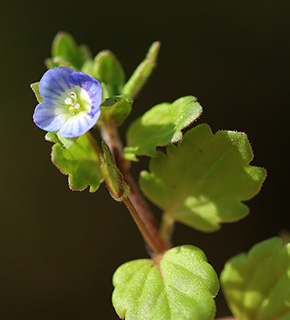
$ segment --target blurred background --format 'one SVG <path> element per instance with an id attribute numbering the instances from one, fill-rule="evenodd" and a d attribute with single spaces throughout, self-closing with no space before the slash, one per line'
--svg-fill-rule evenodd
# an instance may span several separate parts
<path id="1" fill-rule="evenodd" d="M 221 129 L 232 129 L 247 132 L 255 153 L 253 164 L 268 168 L 268 177 L 260 194 L 247 203 L 252 211 L 248 217 L 237 223 L 223 226 L 220 231 L 210 234 L 203 234 L 178 224 L 173 239 L 175 245 L 187 243 L 196 245 L 205 251 L 211 263 L 219 274 L 226 260 L 239 252 L 246 251 L 257 242 L 276 235 L 283 229 L 290 229 L 288 205 L 290 196 L 287 188 L 289 153 L 288 119 L 289 99 L 289 16 L 290 2 L 286 0 L 187 1 L 183 0 L 111 1 L 3 1 L 0 12 L 1 142 L 0 173 L 0 320 L 64 320 L 118 319 L 110 302 L 112 290 L 111 278 L 115 269 L 125 261 L 148 257 L 141 237 L 124 205 L 111 200 L 104 185 L 95 193 L 69 191 L 66 178 L 50 162 L 50 143 L 44 141 L 44 133 L 32 123 L 32 113 L 37 103 L 28 85 L 39 80 L 45 71 L 44 59 L 50 56 L 51 43 L 56 33 L 61 30 L 71 33 L 79 44 L 86 43 L 94 54 L 103 49 L 111 49 L 121 61 L 128 77 L 143 58 L 150 44 L 157 39 L 162 42 L 158 67 L 135 103 L 133 111 L 124 126 L 155 104 L 190 94 L 197 96 L 205 111 L 198 123 L 208 122 L 214 131 Z M 229 314 L 221 292 L 217 299 L 217 316 Z M 132 167 L 136 179 L 140 170 L 147 167 L 149 160 L 145 158 Z M 160 211 L 152 206 L 155 215 L 160 218 Z"/>

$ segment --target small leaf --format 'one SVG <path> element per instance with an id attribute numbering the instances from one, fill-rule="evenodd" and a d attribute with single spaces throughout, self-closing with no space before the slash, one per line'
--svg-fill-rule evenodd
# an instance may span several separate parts
<path id="1" fill-rule="evenodd" d="M 123 95 L 125 96 L 116 96 L 108 98 L 102 103 L 101 108 L 101 115 L 100 120 L 104 119 L 108 119 L 113 121 L 115 125 L 119 126 L 120 125 L 124 122 L 126 118 L 130 115 L 132 108 L 133 101 L 131 97 L 127 96 Z"/>
<path id="2" fill-rule="evenodd" d="M 51 142 L 56 143 L 60 143 L 59 139 L 57 135 L 57 132 L 47 132 L 45 136 L 45 140 Z"/>
<path id="3" fill-rule="evenodd" d="M 250 320 L 254 319 L 261 320 L 290 320 L 290 243 L 283 247 L 281 238 L 272 238 L 256 245 L 250 250 L 248 254 L 243 253 L 234 257 L 227 262 L 221 276 L 221 282 L 223 290 L 229 306 L 233 314 L 240 320 Z"/>
<path id="4" fill-rule="evenodd" d="M 71 148 L 75 142 L 78 138 L 78 137 L 69 138 L 65 138 L 61 136 L 60 136 L 58 132 L 48 132 L 45 136 L 45 140 L 48 141 L 56 143 L 60 143 L 61 145 L 67 149 Z"/>
<path id="5" fill-rule="evenodd" d="M 122 201 L 128 197 L 130 190 L 129 186 L 124 182 L 123 176 L 121 172 L 117 166 L 114 158 L 110 150 L 104 140 L 102 143 L 103 155 L 101 159 L 101 170 L 106 183 L 108 189 L 112 197 L 117 201 Z"/>
<path id="6" fill-rule="evenodd" d="M 90 186 L 90 192 L 95 192 L 99 187 L 100 183 L 104 180 L 101 171 L 99 158 L 86 135 L 82 135 L 84 136 L 80 136 L 70 149 L 65 148 L 61 143 L 57 143 L 53 145 L 52 150 L 52 161 L 60 170 L 63 174 L 69 175 L 69 185 L 72 190 L 83 190 Z M 55 137 L 52 132 L 47 138 L 55 141 Z"/>
<path id="7" fill-rule="evenodd" d="M 73 37 L 69 34 L 65 32 L 59 32 L 55 37 L 52 44 L 52 58 L 46 60 L 46 64 L 48 68 L 52 68 L 58 66 L 65 66 L 74 68 L 76 70 L 81 70 L 82 66 L 86 60 L 90 59 L 91 55 L 90 51 L 88 47 L 84 45 L 78 46 L 77 45 Z"/>
<path id="8" fill-rule="evenodd" d="M 43 100 L 40 95 L 39 90 L 39 82 L 34 82 L 36 83 L 32 83 L 30 86 L 35 95 L 36 98 L 39 103 L 43 102 Z"/>
<path id="9" fill-rule="evenodd" d="M 116 95 L 120 94 L 125 81 L 125 74 L 121 64 L 120 63 L 112 52 L 108 50 L 100 52 L 94 59 L 93 71 L 93 76 L 98 80 L 105 83 L 112 90 L 108 93 L 111 95 Z"/>
<path id="10" fill-rule="evenodd" d="M 165 213 L 174 219 L 196 229 L 209 232 L 217 230 L 222 222 L 231 222 L 236 221 L 246 216 L 249 208 L 241 202 L 250 199 L 258 193 L 266 176 L 265 169 L 248 165 L 254 157 L 248 140 L 245 134 L 231 131 L 218 131 L 214 136 L 209 127 L 203 124 L 191 129 L 186 133 L 182 142 L 178 146 L 172 145 L 167 147 L 167 155 L 159 152 L 157 158 L 152 158 L 150 164 L 150 173 L 146 171 L 141 172 L 140 181 L 142 192 L 155 204 L 163 209 Z"/>
<path id="11" fill-rule="evenodd" d="M 67 149 L 70 149 L 74 144 L 78 138 L 79 137 L 68 138 L 62 137 L 57 131 L 57 136 L 62 145 Z"/>
<path id="12" fill-rule="evenodd" d="M 122 319 L 131 320 L 202 320 L 210 320 L 214 318 L 215 314 L 215 305 L 213 297 L 215 297 L 219 289 L 219 282 L 216 274 L 211 265 L 207 263 L 206 255 L 198 248 L 190 245 L 184 245 L 169 250 L 162 256 L 157 257 L 153 260 L 147 259 L 143 259 L 127 262 L 118 268 L 113 277 L 113 283 L 115 287 L 112 299 L 114 307 L 117 313 Z"/>
<path id="13" fill-rule="evenodd" d="M 175 100 L 172 104 L 168 103 L 163 103 L 155 106 L 148 111 L 141 117 L 135 120 L 131 125 L 127 133 L 127 140 L 128 146 L 124 149 L 125 159 L 136 161 L 136 156 L 139 155 L 155 156 L 157 152 L 155 147 L 163 146 L 180 141 L 183 138 L 182 129 L 188 126 L 200 116 L 202 109 L 194 96 L 187 96 Z"/>
<path id="14" fill-rule="evenodd" d="M 147 54 L 145 59 L 142 62 L 136 69 L 130 78 L 125 85 L 122 91 L 123 94 L 127 94 L 135 98 L 143 87 L 152 73 L 156 65 L 157 58 L 160 47 L 160 42 L 156 41 L 150 47 Z"/>

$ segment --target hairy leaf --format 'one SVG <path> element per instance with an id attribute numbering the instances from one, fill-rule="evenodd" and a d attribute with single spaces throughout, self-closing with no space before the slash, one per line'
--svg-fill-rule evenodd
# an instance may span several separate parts
<path id="1" fill-rule="evenodd" d="M 112 52 L 108 50 L 102 51 L 95 57 L 93 67 L 93 74 L 95 78 L 101 82 L 105 83 L 110 89 L 109 95 L 116 95 L 120 94 L 125 81 L 125 74 L 122 66 L 115 56 Z"/>
<path id="2" fill-rule="evenodd" d="M 83 45 L 77 46 L 77 45 L 73 37 L 69 34 L 65 32 L 59 32 L 55 37 L 52 44 L 52 57 L 46 60 L 46 64 L 48 68 L 51 68 L 59 66 L 64 66 L 71 67 L 76 70 L 81 70 L 82 67 L 85 61 L 91 58 L 91 53 L 87 46 Z"/>
<path id="3" fill-rule="evenodd" d="M 157 57 L 159 52 L 160 46 L 160 42 L 156 41 L 151 45 L 145 58 L 136 69 L 132 75 L 123 88 L 122 92 L 123 94 L 127 94 L 135 98 L 143 87 L 152 73 L 156 65 Z"/>
<path id="4" fill-rule="evenodd" d="M 122 174 L 120 170 L 117 166 L 114 157 L 105 141 L 103 139 L 102 144 L 103 155 L 102 153 L 101 158 L 101 171 L 106 183 L 108 189 L 112 197 L 117 201 L 122 201 L 128 197 L 130 190 L 129 186 L 125 182 Z"/>
<path id="5" fill-rule="evenodd" d="M 133 122 L 130 127 L 127 134 L 127 142 L 128 146 L 124 149 L 125 157 L 129 160 L 136 160 L 136 156 L 139 155 L 155 156 L 157 152 L 155 147 L 163 146 L 182 140 L 183 135 L 182 133 L 182 129 L 188 126 L 201 115 L 202 109 L 194 96 L 187 96 L 178 99 L 171 104 L 169 103 L 163 103 L 155 106 L 145 113 L 144 115 Z"/>
<path id="6" fill-rule="evenodd" d="M 207 263 L 206 257 L 202 251 L 198 248 L 190 245 L 184 245 L 169 250 L 162 257 L 157 257 L 153 260 L 147 259 L 142 259 L 129 262 L 124 264 L 118 268 L 113 277 L 113 283 L 115 287 L 112 298 L 113 304 L 117 313 L 122 319 L 131 320 L 205 320 L 210 320 L 214 318 L 215 314 L 215 305 L 213 297 L 215 297 L 219 289 L 219 282 L 216 274 L 211 265 Z"/>
<path id="7" fill-rule="evenodd" d="M 164 210 L 164 212 L 175 220 L 202 231 L 212 231 L 217 230 L 222 222 L 230 222 L 238 220 L 247 215 L 248 207 L 240 201 L 248 200 L 258 193 L 265 178 L 266 174 L 264 169 L 248 165 L 254 157 L 248 140 L 245 134 L 231 131 L 219 131 L 214 135 L 209 127 L 203 124 L 192 129 L 185 134 L 183 141 L 176 146 L 172 145 L 167 147 L 167 155 L 159 152 L 157 158 L 152 158 L 150 164 L 150 173 L 146 171 L 141 172 L 140 180 L 141 188 L 145 194 L 151 201 Z"/>
<path id="8" fill-rule="evenodd" d="M 250 250 L 248 254 L 243 253 L 234 257 L 227 262 L 221 276 L 221 282 L 223 290 L 229 306 L 234 315 L 241 320 L 290 320 L 290 245 L 289 243 L 283 247 L 281 238 L 272 238 L 256 245 Z"/>
<path id="9" fill-rule="evenodd" d="M 78 138 L 79 137 L 67 138 L 60 136 L 58 132 L 48 132 L 45 136 L 45 140 L 56 143 L 60 143 L 61 145 L 67 149 L 71 148 Z"/>
<path id="10" fill-rule="evenodd" d="M 121 96 L 114 96 L 109 98 L 104 101 L 103 102 L 101 106 L 101 115 L 100 120 L 105 119 L 107 119 L 113 121 L 115 125 L 119 126 L 120 125 L 121 125 L 130 114 L 132 109 L 133 99 L 129 96 L 123 95 Z"/>
<path id="11" fill-rule="evenodd" d="M 34 82 L 36 83 L 32 83 L 30 86 L 32 90 L 35 95 L 36 98 L 39 103 L 43 102 L 43 100 L 40 95 L 39 90 L 39 82 Z"/>
<path id="12" fill-rule="evenodd" d="M 100 183 L 104 180 L 101 172 L 99 159 L 88 138 L 86 134 L 77 139 L 75 143 L 68 149 L 59 142 L 54 144 L 52 148 L 52 161 L 60 170 L 64 175 L 69 175 L 69 187 L 73 190 L 83 190 L 90 186 L 90 192 L 95 192 L 99 187 Z M 50 136 L 51 140 L 54 138 Z"/>

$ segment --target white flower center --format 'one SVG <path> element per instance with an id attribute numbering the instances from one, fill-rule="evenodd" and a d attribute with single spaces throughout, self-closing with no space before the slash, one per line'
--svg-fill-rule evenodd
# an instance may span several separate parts
<path id="1" fill-rule="evenodd" d="M 67 93 L 67 97 L 64 99 L 64 103 L 68 108 L 67 110 L 70 115 L 75 115 L 81 112 L 89 112 L 91 108 L 91 101 L 87 92 L 83 89 L 79 87 L 76 87 L 74 91 Z"/>

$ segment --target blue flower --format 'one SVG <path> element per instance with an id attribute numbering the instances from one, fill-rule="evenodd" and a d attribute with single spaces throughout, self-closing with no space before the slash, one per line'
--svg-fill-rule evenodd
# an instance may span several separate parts
<path id="1" fill-rule="evenodd" d="M 90 76 L 67 67 L 58 67 L 48 70 L 42 77 L 39 84 L 39 92 L 43 101 L 36 106 L 33 116 L 33 120 L 38 127 L 46 131 L 51 132 L 58 131 L 61 136 L 67 138 L 77 137 L 82 135 L 92 128 L 96 123 L 100 116 L 100 106 L 102 98 L 102 89 L 100 84 L 97 80 Z"/>

